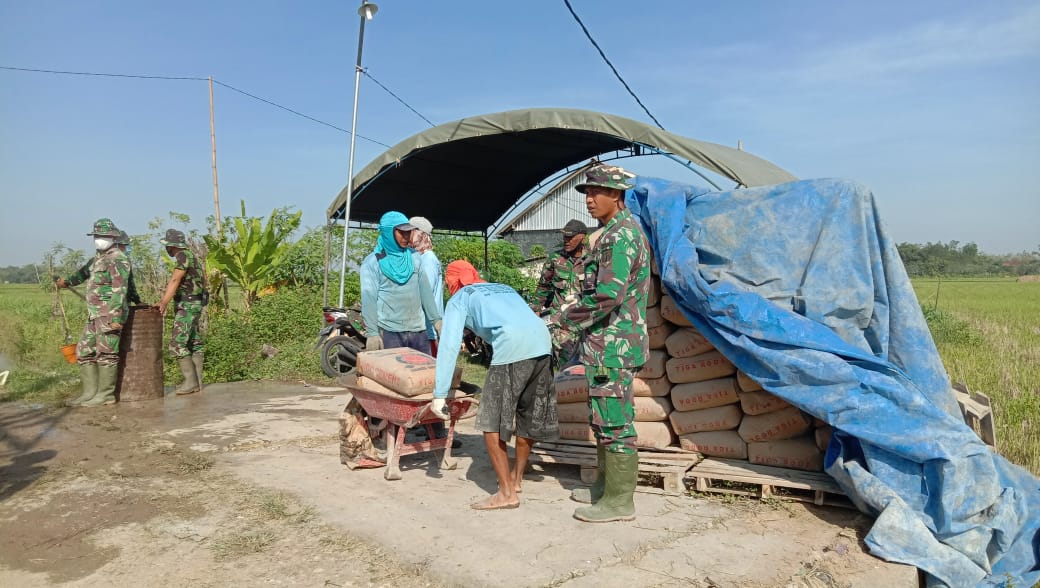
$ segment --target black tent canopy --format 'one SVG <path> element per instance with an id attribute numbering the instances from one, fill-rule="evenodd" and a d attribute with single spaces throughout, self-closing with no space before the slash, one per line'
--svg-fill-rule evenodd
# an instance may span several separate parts
<path id="1" fill-rule="evenodd" d="M 437 228 L 483 232 L 504 215 L 523 195 L 553 173 L 603 153 L 632 148 L 671 154 L 746 186 L 767 185 L 795 180 L 795 176 L 767 161 L 740 150 L 682 137 L 631 119 L 591 111 L 547 108 L 518 110 L 470 117 L 434 127 L 404 140 L 377 157 L 355 176 L 349 220 L 373 224 L 389 209 L 427 217 Z M 345 218 L 346 186 L 326 210 L 330 221 Z"/>

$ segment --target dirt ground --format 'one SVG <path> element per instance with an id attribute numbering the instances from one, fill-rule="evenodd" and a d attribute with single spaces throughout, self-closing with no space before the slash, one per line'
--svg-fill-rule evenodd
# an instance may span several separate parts
<path id="1" fill-rule="evenodd" d="M 696 495 L 673 497 L 637 492 L 635 522 L 592 525 L 573 520 L 569 490 L 579 484 L 576 466 L 545 466 L 527 476 L 519 510 L 475 512 L 466 505 L 495 490 L 494 477 L 480 438 L 467 420 L 459 424 L 459 468 L 443 472 L 429 453 L 402 458 L 403 479 L 388 483 L 379 469 L 351 471 L 339 463 L 337 415 L 347 401 L 345 389 L 274 383 L 214 384 L 198 395 L 91 409 L 54 409 L 12 404 L 0 407 L 0 586 L 505 586 L 590 586 L 801 587 L 918 586 L 915 568 L 886 563 L 865 553 L 861 540 L 871 521 L 855 511 L 772 500 L 767 502 Z"/>

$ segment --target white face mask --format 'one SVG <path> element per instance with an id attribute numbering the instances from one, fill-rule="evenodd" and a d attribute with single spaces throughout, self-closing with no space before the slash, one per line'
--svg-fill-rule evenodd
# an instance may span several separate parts
<path id="1" fill-rule="evenodd" d="M 109 238 L 95 238 L 94 240 L 95 246 L 98 251 L 104 251 L 109 249 L 113 244 L 113 239 Z"/>

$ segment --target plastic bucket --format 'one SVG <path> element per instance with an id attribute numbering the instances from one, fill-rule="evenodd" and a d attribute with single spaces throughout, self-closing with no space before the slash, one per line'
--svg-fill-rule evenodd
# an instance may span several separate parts
<path id="1" fill-rule="evenodd" d="M 77 356 L 76 352 L 77 344 L 73 343 L 74 344 L 68 344 L 61 347 L 61 351 L 64 356 L 66 361 L 71 364 L 77 363 Z"/>

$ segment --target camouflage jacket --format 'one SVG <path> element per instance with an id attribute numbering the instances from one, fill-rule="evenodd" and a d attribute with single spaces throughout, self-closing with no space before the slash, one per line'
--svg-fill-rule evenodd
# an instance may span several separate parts
<path id="1" fill-rule="evenodd" d="M 131 263 L 131 268 L 128 274 L 127 283 L 127 290 L 126 299 L 129 304 L 141 304 L 141 299 L 135 283 Z M 72 286 L 80 284 L 90 277 L 90 270 L 93 260 L 91 260 L 84 265 L 66 281 Z"/>
<path id="2" fill-rule="evenodd" d="M 551 316 L 559 313 L 561 305 L 567 296 L 578 293 L 581 276 L 583 256 L 568 256 L 564 251 L 558 251 L 550 254 L 543 266 L 538 284 L 535 293 L 534 310 L 539 313 L 544 309 L 549 309 Z"/>
<path id="3" fill-rule="evenodd" d="M 179 249 L 174 256 L 175 264 L 174 269 L 185 270 L 185 274 L 178 287 L 174 298 L 175 302 L 180 301 L 187 297 L 198 297 L 202 295 L 203 289 L 203 271 L 202 267 L 193 251 L 189 249 Z"/>
<path id="4" fill-rule="evenodd" d="M 586 257 L 580 295 L 576 302 L 565 304 L 557 321 L 559 327 L 566 331 L 585 330 L 581 350 L 581 359 L 584 364 L 617 368 L 635 368 L 643 365 L 647 360 L 649 343 L 646 325 L 646 308 L 651 276 L 649 246 L 644 234 L 628 210 L 622 210 L 605 226 L 602 234 Z"/>
<path id="5" fill-rule="evenodd" d="M 94 259 L 74 274 L 67 278 L 66 282 L 71 286 L 86 282 L 86 292 L 85 296 L 89 320 L 100 319 L 107 319 L 115 323 L 124 324 L 127 317 L 128 285 L 131 267 L 129 257 L 117 247 L 112 247 L 106 251 L 98 253 Z"/>

